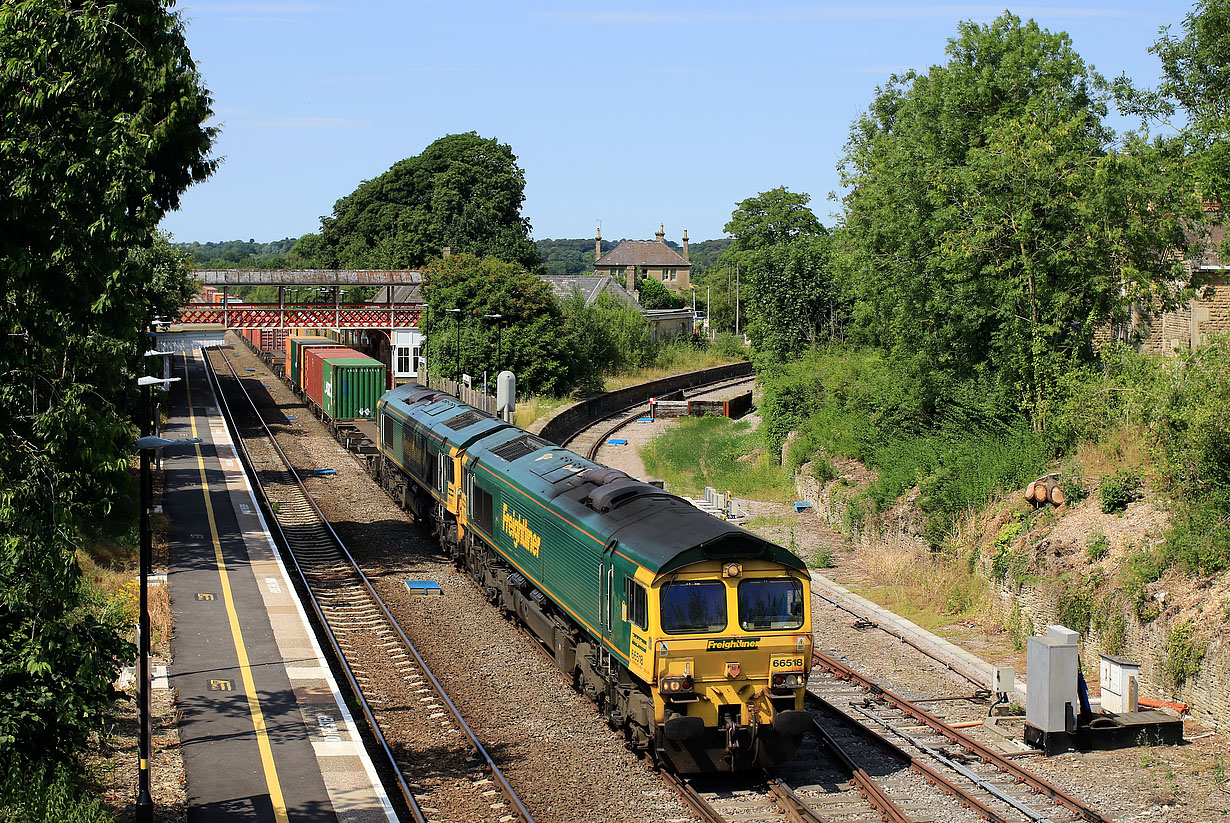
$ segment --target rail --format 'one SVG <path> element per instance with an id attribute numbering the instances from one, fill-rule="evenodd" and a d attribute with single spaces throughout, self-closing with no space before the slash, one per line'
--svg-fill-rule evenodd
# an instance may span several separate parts
<path id="1" fill-rule="evenodd" d="M 652 397 L 738 377 L 750 376 L 753 372 L 752 364 L 748 362 L 739 362 L 639 384 L 603 394 L 577 403 L 562 410 L 541 426 L 533 428 L 534 433 L 551 442 L 563 444 L 594 423 L 608 416 L 614 411 L 643 403 Z"/>
<path id="2" fill-rule="evenodd" d="M 1002 771 L 1090 823 L 1112 823 L 1109 819 L 991 748 L 953 728 L 919 706 L 882 687 L 838 660 L 818 652 L 813 652 L 814 663 L 833 673 L 836 677 L 856 683 L 911 717 Z"/>
<path id="3" fill-rule="evenodd" d="M 276 452 L 305 501 L 315 513 L 337 549 L 351 566 L 368 595 L 380 610 L 444 703 L 453 720 L 463 731 L 503 795 L 525 823 L 533 823 L 533 818 L 441 685 L 418 651 L 403 630 L 315 501 L 265 422 L 230 361 L 225 359 L 228 369 L 250 405 L 261 430 Z M 373 709 L 364 697 L 356 676 L 347 661 L 336 636 L 330 627 L 321 604 L 311 588 L 308 575 L 295 555 L 292 544 L 269 500 L 245 446 L 236 421 L 209 358 L 202 352 L 210 382 L 245 464 L 259 491 L 261 502 L 272 516 L 266 519 L 274 525 L 279 541 L 303 582 L 319 624 L 326 635 L 353 693 L 359 701 L 372 734 L 378 741 L 396 776 L 399 789 L 416 820 L 422 823 L 426 821 L 376 720 Z"/>

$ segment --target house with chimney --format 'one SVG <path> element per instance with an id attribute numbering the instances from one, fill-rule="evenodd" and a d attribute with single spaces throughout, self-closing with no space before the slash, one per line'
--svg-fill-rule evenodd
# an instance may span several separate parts
<path id="1" fill-rule="evenodd" d="M 624 241 L 603 255 L 601 248 L 601 232 L 599 227 L 596 235 L 594 273 L 609 275 L 624 284 L 630 292 L 636 289 L 636 282 L 645 278 L 656 279 L 675 293 L 686 293 L 691 289 L 690 279 L 689 242 L 686 229 L 682 235 L 682 255 L 666 244 L 664 226 L 660 223 L 660 230 L 656 232 L 654 241 Z"/>

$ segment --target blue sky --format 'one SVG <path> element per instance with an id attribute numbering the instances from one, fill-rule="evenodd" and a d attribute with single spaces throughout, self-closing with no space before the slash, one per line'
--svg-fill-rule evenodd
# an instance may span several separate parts
<path id="1" fill-rule="evenodd" d="M 215 122 L 223 128 L 214 152 L 225 160 L 212 178 L 186 192 L 180 209 L 162 222 L 178 241 L 273 240 L 314 231 L 337 199 L 445 134 L 472 131 L 510 144 L 527 176 L 525 208 L 536 239 L 592 236 L 600 222 L 606 238 L 650 238 L 661 222 L 676 242 L 685 228 L 694 242 L 718 237 L 736 202 L 779 185 L 812 194 L 814 211 L 828 224 L 837 205 L 828 200 L 850 124 L 890 74 L 943 62 L 945 45 L 961 20 L 990 21 L 1006 6 L 909 3 L 645 2 L 405 0 L 341 3 L 184 1 L 178 6 L 186 21 L 188 43 L 215 101 Z M 1125 72 L 1140 83 L 1153 84 L 1160 68 L 1148 49 L 1164 24 L 1179 29 L 1189 3 L 1090 0 L 1073 4 L 1008 6 L 1014 13 L 1070 35 L 1080 55 L 1108 78 Z"/>

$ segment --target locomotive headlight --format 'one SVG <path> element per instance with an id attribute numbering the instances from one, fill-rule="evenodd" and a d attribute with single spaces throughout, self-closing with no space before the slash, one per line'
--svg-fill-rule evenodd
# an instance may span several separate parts
<path id="1" fill-rule="evenodd" d="M 694 686 L 693 679 L 689 676 L 681 677 L 663 677 L 660 683 L 660 690 L 663 694 L 672 696 L 688 694 L 692 693 Z"/>
<path id="2" fill-rule="evenodd" d="M 773 675 L 771 679 L 771 685 L 773 689 L 783 691 L 791 689 L 801 688 L 804 684 L 804 675 L 801 673 L 779 673 Z"/>

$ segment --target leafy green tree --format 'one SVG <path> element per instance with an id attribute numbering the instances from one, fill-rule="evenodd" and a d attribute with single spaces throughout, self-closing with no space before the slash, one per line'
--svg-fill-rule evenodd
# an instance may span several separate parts
<path id="1" fill-rule="evenodd" d="M 1182 37 L 1172 34 L 1169 26 L 1163 28 L 1159 39 L 1150 49 L 1162 62 L 1163 80 L 1156 90 L 1135 89 L 1127 77 L 1119 77 L 1116 82 L 1120 103 L 1129 112 L 1160 121 L 1176 130 L 1189 155 L 1192 178 L 1206 197 L 1223 203 L 1230 197 L 1230 59 L 1230 0 L 1197 0 L 1184 20 Z"/>
<path id="2" fill-rule="evenodd" d="M 564 331 L 564 316 L 548 285 L 516 264 L 467 254 L 457 254 L 434 261 L 424 268 L 423 293 L 430 311 L 428 332 L 430 371 L 457 379 L 461 373 L 481 375 L 485 369 L 492 375 L 505 368 L 517 374 L 519 391 L 561 396 L 572 390 L 578 377 Z M 498 322 L 484 315 L 502 314 Z"/>
<path id="3" fill-rule="evenodd" d="M 650 277 L 645 277 L 638 282 L 639 302 L 644 309 L 682 309 L 686 304 L 685 298 L 674 293 L 660 281 Z"/>
<path id="4" fill-rule="evenodd" d="M 535 242 L 541 257 L 545 273 L 549 275 L 577 275 L 594 273 L 594 239 L 544 239 Z M 612 249 L 616 244 L 610 241 L 601 240 L 603 253 Z"/>
<path id="5" fill-rule="evenodd" d="M 397 162 L 384 174 L 360 184 L 354 192 L 336 202 L 331 216 L 323 217 L 317 256 L 334 268 L 400 269 L 418 267 L 441 255 L 443 248 L 480 257 L 490 256 L 529 268 L 539 265 L 538 250 L 529 238 L 530 221 L 521 215 L 526 180 L 509 145 L 471 133 L 449 135 L 435 141 L 419 155 Z"/>
<path id="6" fill-rule="evenodd" d="M 745 253 L 802 237 L 823 232 L 820 222 L 808 206 L 811 197 L 807 194 L 791 192 L 783 185 L 742 201 L 738 205 L 723 230 L 734 238 L 727 254 L 727 259 L 742 260 Z"/>
<path id="7" fill-rule="evenodd" d="M 910 368 L 924 386 L 932 412 L 954 397 L 954 387 L 965 381 L 991 381 L 1000 387 L 978 393 L 983 396 L 1011 396 L 1042 426 L 1046 399 L 1061 374 L 1092 355 L 1092 333 L 1132 299 L 1171 303 L 1177 296 L 1171 285 L 1183 272 L 1173 251 L 1184 244 L 1183 221 L 1193 216 L 1193 201 L 1167 172 L 1166 155 L 1138 138 L 1120 152 L 1103 120 L 1107 108 L 1096 92 L 1105 85 L 1072 48 L 1069 38 L 1007 14 L 986 26 L 964 22 L 948 47 L 948 63 L 891 79 L 853 127 L 840 171 L 849 191 L 838 257 L 846 289 L 853 296 L 853 338 L 883 346 Z"/>
<path id="8" fill-rule="evenodd" d="M 809 207 L 810 195 L 780 186 L 738 203 L 724 230 L 734 238 L 720 260 L 725 264 L 726 276 L 719 270 L 709 272 L 712 328 L 722 331 L 748 331 L 760 351 L 777 360 L 815 340 L 815 334 L 823 324 L 818 315 L 820 303 L 831 304 L 828 269 L 828 234 Z M 730 276 L 732 267 L 738 269 L 735 280 Z"/>
<path id="9" fill-rule="evenodd" d="M 135 394 L 134 377 L 144 342 L 138 334 L 154 313 L 172 310 L 186 292 L 184 260 L 154 228 L 188 185 L 207 176 L 215 165 L 207 156 L 215 132 L 201 124 L 210 116 L 210 102 L 187 48 L 180 19 L 158 0 L 103 3 L 86 0 L 18 0 L 0 5 L 0 100 L 0 191 L 0 408 L 0 753 L 55 758 L 103 730 L 118 665 L 132 650 L 112 624 L 85 606 L 76 556 L 82 523 L 104 515 L 129 472 L 126 456 L 134 442 L 124 411 Z"/>
<path id="10" fill-rule="evenodd" d="M 843 318 L 843 301 L 832 278 L 830 263 L 831 238 L 822 230 L 817 233 L 777 242 L 750 255 L 746 279 L 747 333 L 757 351 L 776 361 L 783 360 L 807 348 L 836 337 Z"/>

